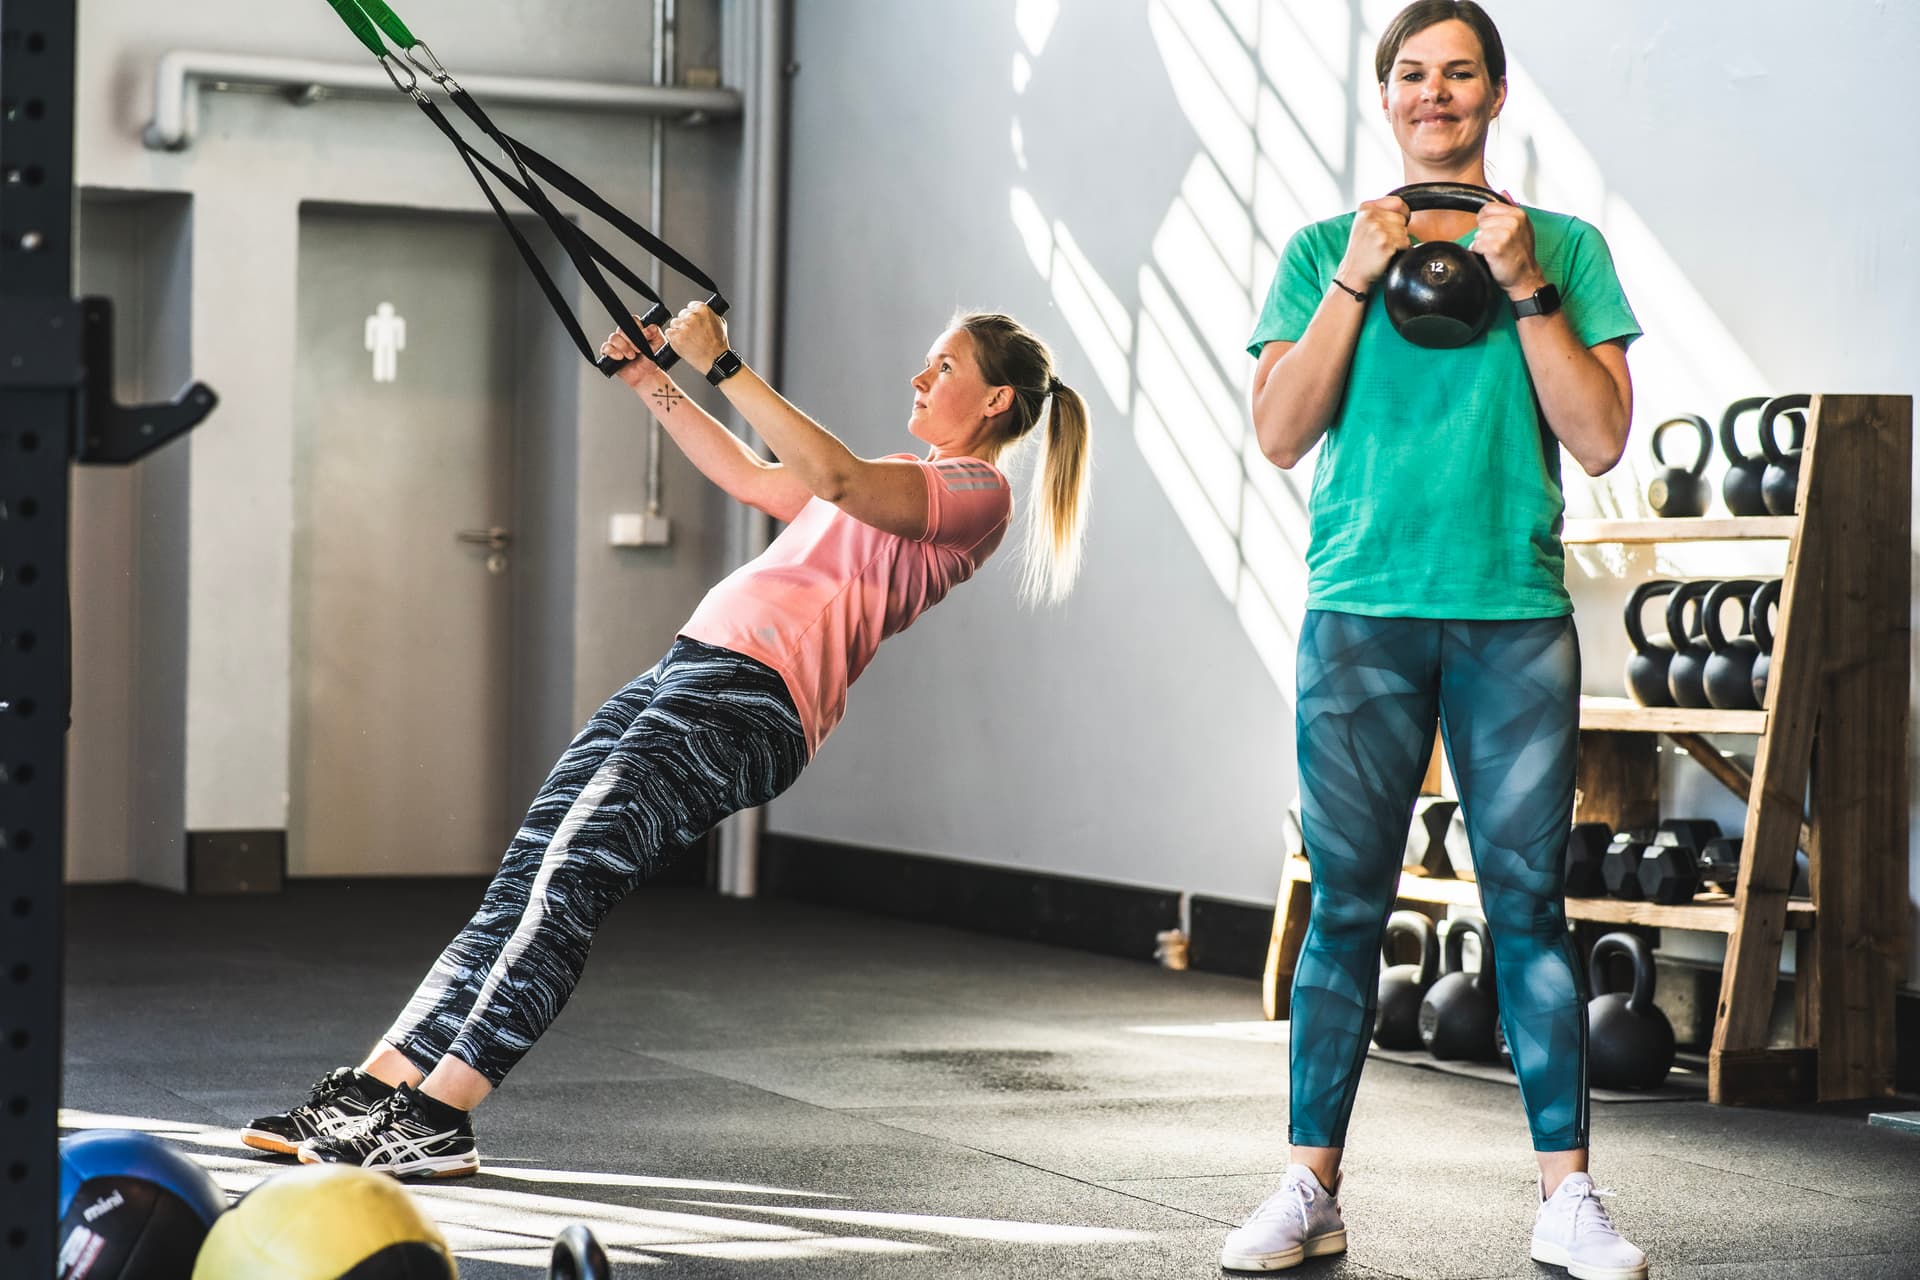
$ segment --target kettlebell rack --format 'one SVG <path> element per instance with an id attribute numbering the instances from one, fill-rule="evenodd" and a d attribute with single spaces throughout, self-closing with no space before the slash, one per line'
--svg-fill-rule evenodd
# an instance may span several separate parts
<path id="1" fill-rule="evenodd" d="M 1569 920 L 1722 933 L 1728 940 L 1709 1056 L 1709 1098 L 1723 1104 L 1766 1104 L 1880 1097 L 1893 1091 L 1896 986 L 1907 956 L 1909 643 L 1911 529 L 1912 397 L 1823 395 L 1812 398 L 1794 516 L 1568 521 L 1562 538 L 1570 545 L 1788 541 L 1766 708 L 1759 711 L 1644 707 L 1623 698 L 1582 697 L 1575 819 L 1623 829 L 1659 822 L 1657 741 L 1665 736 L 1748 804 L 1735 894 L 1704 893 L 1681 905 L 1572 897 L 1566 902 Z M 1294 850 L 1284 864 L 1263 983 L 1263 1009 L 1268 1020 L 1287 1017 L 1291 981 L 1308 922 L 1312 878 L 1306 858 Z M 1480 907 L 1473 881 L 1401 874 L 1397 900 L 1425 908 Z M 1783 941 L 1787 929 L 1796 931 L 1795 1043 L 1768 1043 Z M 1750 736 L 1758 743 L 1751 772 L 1708 742 L 1708 735 Z M 1808 854 L 1811 898 L 1789 898 L 1796 847 Z"/>

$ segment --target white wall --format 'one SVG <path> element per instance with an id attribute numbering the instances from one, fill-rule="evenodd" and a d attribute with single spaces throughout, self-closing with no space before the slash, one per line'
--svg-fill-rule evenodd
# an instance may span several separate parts
<path id="1" fill-rule="evenodd" d="M 298 214 L 303 201 L 485 211 L 483 200 L 447 144 L 406 100 L 330 101 L 298 109 L 274 94 L 204 93 L 198 143 L 179 155 L 146 150 L 139 137 L 150 116 L 154 60 L 170 49 L 210 49 L 364 65 L 368 56 L 323 3 L 276 8 L 265 22 L 257 5 L 222 0 L 178 10 L 125 0 L 91 0 L 81 7 L 76 140 L 77 185 L 90 190 L 182 192 L 191 197 L 191 371 L 221 395 L 220 409 L 183 444 L 191 480 L 183 489 L 191 545 L 185 577 L 162 585 L 185 595 L 189 642 L 185 676 L 185 826 L 191 830 L 285 828 L 288 784 L 292 387 Z M 646 431 L 630 395 L 580 363 L 555 407 L 576 456 L 578 541 L 573 615 L 559 623 L 573 639 L 571 662 L 555 664 L 561 702 L 574 709 L 564 732 L 537 754 L 550 759 L 582 712 L 654 659 L 721 565 L 723 504 L 677 456 L 668 460 L 666 502 L 678 536 L 670 549 L 622 552 L 606 546 L 607 516 L 643 504 Z M 563 6 L 488 6 L 484 18 L 453 0 L 414 0 L 405 16 L 455 72 L 555 76 L 643 83 L 649 76 L 649 8 L 606 0 Z M 726 123 L 669 133 L 666 237 L 714 271 L 732 264 L 739 125 Z M 647 122 L 633 117 L 500 108 L 493 116 L 646 221 L 649 184 Z M 718 65 L 718 4 L 680 4 L 682 66 Z M 85 861 L 89 877 L 180 880 L 138 868 L 132 850 Z M 670 298 L 693 296 L 669 276 Z M 611 327 L 587 311 L 589 331 Z"/>
<path id="2" fill-rule="evenodd" d="M 1370 73 L 1374 34 L 1399 5 L 1321 0 L 1001 0 L 956 10 L 858 0 L 806 0 L 797 15 L 787 382 L 794 397 L 865 450 L 900 444 L 905 376 L 955 304 L 1004 307 L 1053 340 L 1067 380 L 1088 393 L 1098 421 L 1095 515 L 1085 582 L 1065 610 L 1029 617 L 1013 605 L 1008 556 L 887 650 L 852 695 L 850 718 L 771 818 L 777 831 L 1040 870 L 1267 900 L 1277 877 L 1279 813 L 1294 793 L 1290 675 L 1307 475 L 1275 475 L 1248 447 L 1243 395 L 1252 362 L 1239 350 L 1287 233 L 1400 182 Z M 1612 5 L 1496 4 L 1512 63 L 1512 94 L 1495 146 L 1497 180 L 1530 201 L 1586 216 L 1605 230 L 1649 337 L 1634 349 L 1638 431 L 1625 467 L 1590 487 L 1569 468 L 1575 514 L 1639 510 L 1647 476 L 1644 429 L 1678 411 L 1709 415 L 1739 395 L 1798 390 L 1914 392 L 1920 285 L 1910 214 L 1920 203 L 1900 88 L 1920 36 L 1920 9 L 1843 0 L 1821 10 L 1764 0 L 1731 11 L 1633 1 Z M 1624 583 L 1661 571 L 1705 576 L 1781 564 L 1773 551 L 1580 552 L 1570 559 L 1591 692 L 1620 693 Z M 1672 811 L 1728 808 L 1716 786 L 1683 760 L 1667 766 Z"/>

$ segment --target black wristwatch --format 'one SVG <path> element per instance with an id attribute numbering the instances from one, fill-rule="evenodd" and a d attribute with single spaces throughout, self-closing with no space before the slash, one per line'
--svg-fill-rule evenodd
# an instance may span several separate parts
<path id="1" fill-rule="evenodd" d="M 733 349 L 728 348 L 717 357 L 705 376 L 710 384 L 717 386 L 726 379 L 738 372 L 744 366 L 741 358 Z"/>
<path id="2" fill-rule="evenodd" d="M 1515 318 L 1522 318 L 1538 315 L 1543 316 L 1550 315 L 1559 310 L 1561 306 L 1561 297 L 1557 286 L 1549 282 L 1528 297 L 1512 301 Z"/>

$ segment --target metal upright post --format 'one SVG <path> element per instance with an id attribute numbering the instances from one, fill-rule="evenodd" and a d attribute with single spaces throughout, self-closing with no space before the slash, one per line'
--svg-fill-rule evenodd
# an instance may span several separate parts
<path id="1" fill-rule="evenodd" d="M 64 745 L 69 705 L 68 583 L 69 469 L 81 385 L 80 310 L 71 297 L 73 201 L 72 180 L 75 14 L 73 0 L 0 0 L 0 1064 L 0 1272 L 29 1278 L 56 1274 L 57 1114 L 60 1095 L 63 920 Z"/>
<path id="2" fill-rule="evenodd" d="M 0 1275 L 38 1278 L 55 1274 L 62 1000 L 65 756 L 71 681 L 69 622 L 69 467 L 75 463 L 129 463 L 197 424 L 216 403 L 211 390 L 195 383 L 170 404 L 123 408 L 112 401 L 112 308 L 105 300 L 72 298 L 75 0 L 0 0 Z"/>

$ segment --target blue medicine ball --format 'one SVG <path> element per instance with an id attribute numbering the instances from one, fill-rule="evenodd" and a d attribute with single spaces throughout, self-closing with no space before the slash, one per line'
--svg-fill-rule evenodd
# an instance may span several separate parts
<path id="1" fill-rule="evenodd" d="M 59 1247 L 55 1280 L 190 1280 L 195 1258 L 213 1222 L 226 1209 L 226 1197 L 206 1171 L 166 1140 L 132 1131 L 92 1130 L 67 1136 L 60 1141 L 61 1169 Z"/>

